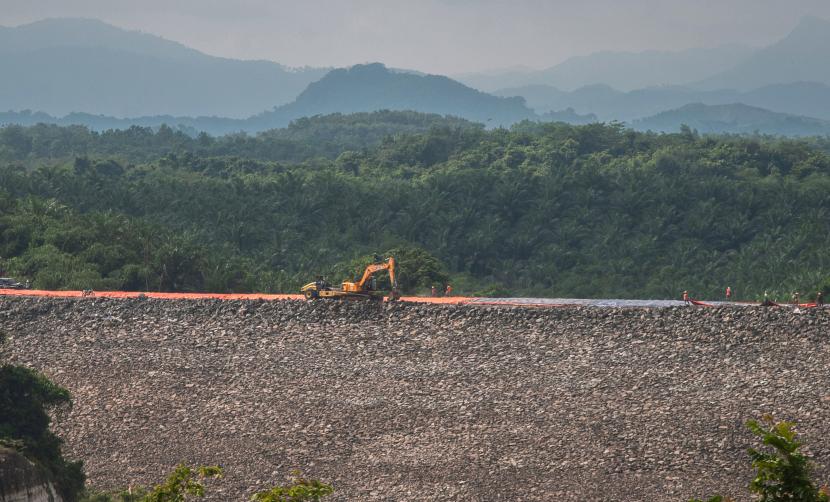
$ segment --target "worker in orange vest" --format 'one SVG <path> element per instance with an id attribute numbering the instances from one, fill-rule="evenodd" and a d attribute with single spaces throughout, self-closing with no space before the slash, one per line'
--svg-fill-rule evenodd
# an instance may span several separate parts
<path id="1" fill-rule="evenodd" d="M 445 296 L 451 296 L 452 292 L 452 286 L 449 284 L 447 284 L 445 292 Z"/>
<path id="2" fill-rule="evenodd" d="M 731 287 L 729 286 L 726 287 L 725 295 L 726 301 L 731 301 L 732 293 Z"/>
<path id="3" fill-rule="evenodd" d="M 690 301 L 689 297 L 688 292 L 687 290 L 684 290 L 682 297 L 683 301 L 688 304 Z"/>

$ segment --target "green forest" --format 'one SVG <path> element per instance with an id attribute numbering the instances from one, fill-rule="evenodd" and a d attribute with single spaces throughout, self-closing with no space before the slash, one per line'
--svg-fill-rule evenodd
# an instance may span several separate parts
<path id="1" fill-rule="evenodd" d="M 293 292 L 320 273 L 335 281 L 349 275 L 364 256 L 391 251 L 405 256 L 402 278 L 409 292 L 427 292 L 431 283 L 449 281 L 459 294 L 625 298 L 677 298 L 684 289 L 697 298 L 720 298 L 727 284 L 739 299 L 756 299 L 766 291 L 782 299 L 799 290 L 805 298 L 830 284 L 830 141 L 826 138 L 794 140 L 771 137 L 701 135 L 687 128 L 677 135 L 634 132 L 617 123 L 582 125 L 524 122 L 507 129 L 490 130 L 467 121 L 414 112 L 383 112 L 301 118 L 288 127 L 255 135 L 192 136 L 166 127 L 93 132 L 83 127 L 46 125 L 0 127 L 0 268 L 4 274 L 46 289 L 248 292 Z"/>

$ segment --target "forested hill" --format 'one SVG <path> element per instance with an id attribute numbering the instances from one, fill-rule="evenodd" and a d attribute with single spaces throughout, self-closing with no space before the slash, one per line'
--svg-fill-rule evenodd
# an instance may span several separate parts
<path id="1" fill-rule="evenodd" d="M 702 133 L 729 133 L 750 134 L 756 131 L 787 136 L 825 136 L 830 134 L 830 121 L 775 112 L 742 104 L 716 105 L 707 105 L 695 103 L 632 122 L 634 127 L 641 130 L 649 130 L 665 132 L 677 132 L 683 124 Z"/>
<path id="2" fill-rule="evenodd" d="M 273 129 L 254 135 L 240 133 L 216 137 L 204 133 L 193 136 L 163 125 L 158 128 L 132 126 L 124 130 L 114 129 L 97 132 L 81 126 L 60 127 L 56 125 L 40 123 L 31 127 L 9 126 L 3 129 L 0 141 L 0 160 L 17 161 L 31 165 L 47 160 L 71 160 L 77 157 L 109 157 L 125 162 L 139 162 L 158 159 L 167 155 L 183 153 L 203 157 L 229 156 L 260 160 L 299 162 L 317 157 L 336 158 L 341 152 L 362 150 L 375 147 L 388 138 L 403 134 L 423 133 L 437 128 L 462 129 L 483 129 L 482 125 L 457 118 L 412 112 L 383 110 L 371 113 L 335 114 L 296 119 L 284 128 Z"/>
<path id="3" fill-rule="evenodd" d="M 425 132 L 394 134 L 367 148 L 320 154 L 312 147 L 287 161 L 261 160 L 178 140 L 172 131 L 143 131 L 144 148 L 131 159 L 96 149 L 104 136 L 67 134 L 40 135 L 44 128 L 7 128 L 0 130 L 0 262 L 3 272 L 43 288 L 142 289 L 232 291 L 291 291 L 320 272 L 335 280 L 346 276 L 364 256 L 393 250 L 403 263 L 402 282 L 406 290 L 425 291 L 432 283 L 449 280 L 458 292 L 593 297 L 675 297 L 685 289 L 697 297 L 718 297 L 727 284 L 742 298 L 755 298 L 766 290 L 782 298 L 797 289 L 804 295 L 830 282 L 830 162 L 824 140 L 799 141 L 761 138 L 700 137 L 692 133 L 658 135 L 602 125 L 573 126 L 524 122 L 508 130 L 439 123 Z M 40 155 L 62 141 L 64 152 L 87 147 L 92 154 L 49 159 Z M 266 147 L 284 140 L 279 133 L 254 139 Z M 232 146 L 234 138 L 200 139 Z M 20 145 L 30 144 L 28 153 L 17 158 Z"/>
<path id="4" fill-rule="evenodd" d="M 516 97 L 498 97 L 478 91 L 446 77 L 433 75 L 422 75 L 393 71 L 378 63 L 364 65 L 356 65 L 348 69 L 333 70 L 320 80 L 309 85 L 295 101 L 249 120 L 255 130 L 284 126 L 292 119 L 336 112 L 348 113 L 357 112 L 369 112 L 383 109 L 398 110 L 407 110 L 456 116 L 493 126 L 508 126 L 522 120 L 536 117 L 533 111 L 526 107 L 523 99 Z"/>

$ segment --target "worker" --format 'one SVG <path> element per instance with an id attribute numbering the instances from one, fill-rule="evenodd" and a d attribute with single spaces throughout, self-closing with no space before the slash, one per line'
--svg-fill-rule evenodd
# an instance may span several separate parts
<path id="1" fill-rule="evenodd" d="M 445 292 L 445 296 L 449 297 L 450 296 L 452 295 L 452 286 L 449 284 L 447 284 Z"/>
<path id="2" fill-rule="evenodd" d="M 727 286 L 726 289 L 725 294 L 726 302 L 731 301 L 732 295 L 732 291 L 730 286 Z"/>
<path id="3" fill-rule="evenodd" d="M 690 303 L 689 295 L 687 290 L 684 290 L 682 296 L 683 301 L 687 304 Z"/>
<path id="4" fill-rule="evenodd" d="M 816 306 L 820 307 L 823 306 L 823 293 L 820 291 L 818 291 L 816 297 Z"/>
<path id="5" fill-rule="evenodd" d="M 431 296 L 433 297 L 437 297 L 437 290 L 435 286 L 436 285 L 432 285 L 431 290 Z"/>
<path id="6" fill-rule="evenodd" d="M 792 293 L 792 302 L 793 304 L 798 305 L 800 302 L 800 296 L 799 292 L 796 291 Z"/>

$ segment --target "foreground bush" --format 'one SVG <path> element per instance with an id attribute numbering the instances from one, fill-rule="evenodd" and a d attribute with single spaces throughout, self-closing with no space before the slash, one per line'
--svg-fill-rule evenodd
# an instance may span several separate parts
<path id="1" fill-rule="evenodd" d="M 72 462 L 65 459 L 61 452 L 62 440 L 51 431 L 48 411 L 57 407 L 71 405 L 71 399 L 68 391 L 54 384 L 43 375 L 31 369 L 20 366 L 0 365 L 0 445 L 15 448 L 45 471 L 54 484 L 59 495 L 67 502 L 74 502 L 82 491 L 85 479 L 81 462 Z"/>
<path id="2" fill-rule="evenodd" d="M 747 422 L 747 428 L 755 435 L 760 438 L 763 444 L 767 447 L 767 451 L 760 451 L 750 447 L 748 451 L 757 474 L 749 485 L 749 491 L 758 496 L 757 500 L 761 502 L 829 502 L 830 497 L 824 487 L 818 488 L 811 478 L 812 472 L 811 463 L 799 450 L 803 443 L 796 441 L 796 433 L 792 430 L 795 424 L 791 422 L 775 422 L 772 417 L 767 415 L 761 422 L 751 420 Z M 718 495 L 710 498 L 706 502 L 729 502 L 727 498 Z M 699 498 L 690 502 L 702 502 Z"/>
<path id="3" fill-rule="evenodd" d="M 257 493 L 253 495 L 251 500 L 255 502 L 317 502 L 334 492 L 333 486 L 321 482 L 315 479 L 308 479 L 301 477 L 300 473 L 296 471 L 293 474 L 292 483 L 284 486 L 279 486 L 267 491 Z"/>
<path id="4" fill-rule="evenodd" d="M 143 498 L 141 502 L 184 502 L 188 495 L 195 497 L 203 497 L 205 494 L 205 488 L 202 481 L 207 478 L 218 478 L 222 476 L 222 468 L 217 466 L 201 466 L 194 469 L 183 464 L 179 464 L 176 468 L 168 477 L 164 483 L 155 486 L 152 491 Z"/>
<path id="5" fill-rule="evenodd" d="M 143 488 L 132 489 L 113 494 L 103 493 L 88 493 L 80 502 L 185 502 L 194 498 L 205 497 L 205 487 L 203 481 L 209 478 L 220 478 L 223 474 L 223 468 L 216 466 L 203 466 L 192 468 L 184 464 L 179 464 L 168 477 L 164 483 L 156 485 L 150 492 Z M 333 487 L 317 480 L 302 477 L 299 471 L 293 471 L 291 483 L 254 494 L 250 500 L 257 502 L 317 502 L 334 492 Z"/>

